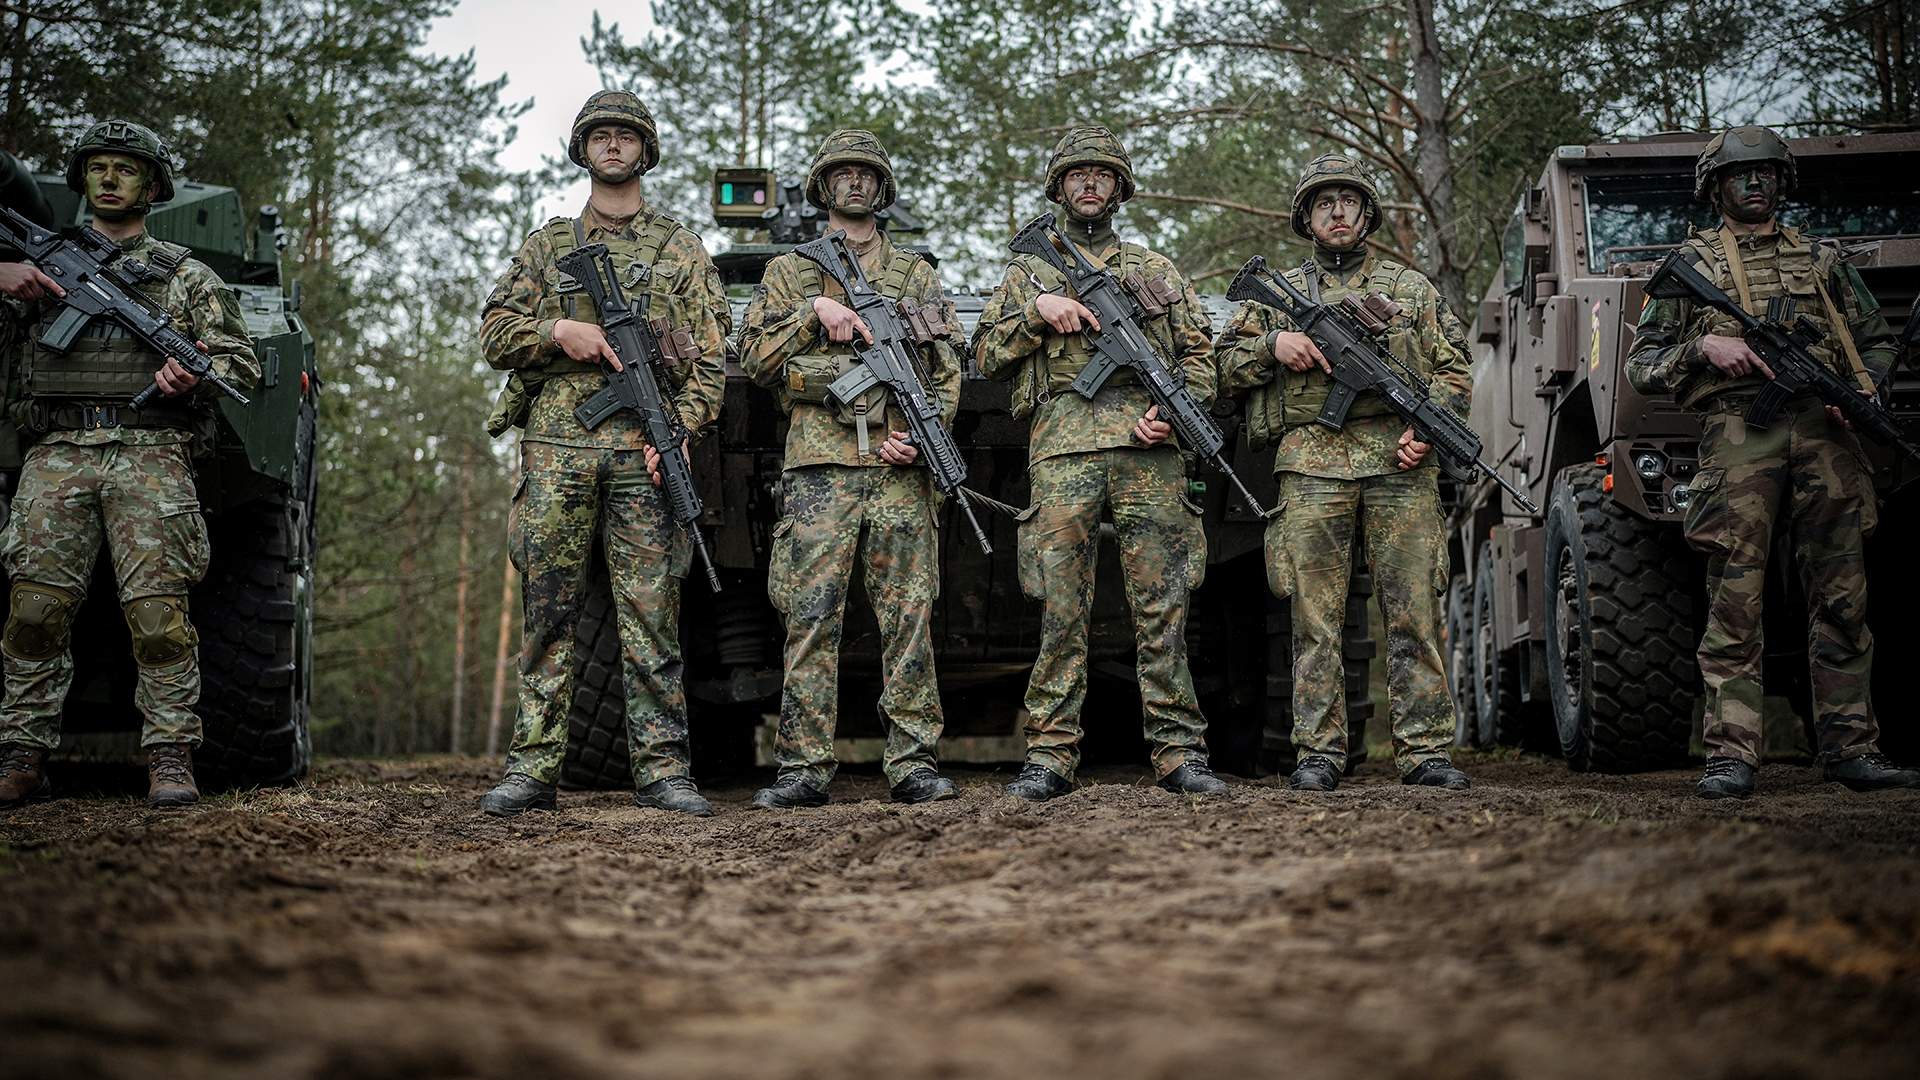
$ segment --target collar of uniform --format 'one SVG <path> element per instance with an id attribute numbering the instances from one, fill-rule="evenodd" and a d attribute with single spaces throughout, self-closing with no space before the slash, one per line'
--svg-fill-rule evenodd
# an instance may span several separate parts
<path id="1" fill-rule="evenodd" d="M 650 217 L 651 211 L 643 197 L 633 217 L 622 220 L 610 217 L 599 212 L 590 201 L 579 216 L 586 227 L 586 234 L 589 239 L 601 233 L 623 238 L 635 236 L 634 224 Z"/>
<path id="2" fill-rule="evenodd" d="M 1112 216 L 1093 221 L 1082 221 L 1069 216 L 1060 224 L 1061 232 L 1098 262 L 1104 262 L 1109 254 L 1118 247 L 1118 238 L 1112 226 Z"/>
<path id="3" fill-rule="evenodd" d="M 1333 252 L 1316 246 L 1312 260 L 1324 277 L 1336 284 L 1351 288 L 1357 288 L 1359 283 L 1365 280 L 1371 269 L 1372 260 L 1370 250 L 1362 247 L 1340 252 Z"/>

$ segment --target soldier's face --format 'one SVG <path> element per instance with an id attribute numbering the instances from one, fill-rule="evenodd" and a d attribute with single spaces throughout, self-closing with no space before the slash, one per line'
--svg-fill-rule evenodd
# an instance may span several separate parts
<path id="1" fill-rule="evenodd" d="M 619 184 L 633 178 L 637 173 L 641 160 L 643 143 L 639 132 L 631 128 L 618 125 L 601 125 L 590 130 L 585 141 L 585 151 L 592 175 L 603 183 Z"/>
<path id="2" fill-rule="evenodd" d="M 1309 230 L 1322 246 L 1337 251 L 1352 247 L 1361 241 L 1366 215 L 1365 195 L 1357 188 L 1344 185 L 1328 185 L 1313 191 L 1309 207 Z"/>
<path id="3" fill-rule="evenodd" d="M 831 209 L 851 217 L 866 217 L 874 212 L 881 185 L 879 171 L 869 166 L 847 162 L 835 167 L 828 174 L 825 181 Z"/>
<path id="4" fill-rule="evenodd" d="M 82 166 L 88 204 L 95 213 L 122 214 L 145 199 L 150 185 L 148 165 L 140 159 L 118 154 L 104 153 L 90 156 Z"/>
<path id="5" fill-rule="evenodd" d="M 1118 188 L 1118 174 L 1113 170 L 1103 166 L 1076 166 L 1063 175 L 1061 191 L 1069 213 L 1074 217 L 1084 220 L 1098 220 L 1110 215 L 1114 198 Z"/>
<path id="6" fill-rule="evenodd" d="M 1769 219 L 1777 209 L 1780 191 L 1780 177 L 1778 167 L 1769 161 L 1751 165 L 1729 167 L 1720 171 L 1717 180 L 1718 205 L 1729 218 L 1744 224 L 1758 224 Z"/>

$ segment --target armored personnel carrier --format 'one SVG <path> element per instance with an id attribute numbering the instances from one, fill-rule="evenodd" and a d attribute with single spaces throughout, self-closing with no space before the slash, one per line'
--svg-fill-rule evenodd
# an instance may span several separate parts
<path id="1" fill-rule="evenodd" d="M 1455 578 L 1447 601 L 1452 670 L 1464 745 L 1525 744 L 1559 751 L 1574 770 L 1629 771 L 1685 764 L 1697 720 L 1699 682 L 1694 653 L 1704 621 L 1703 568 L 1681 536 L 1701 435 L 1696 420 L 1669 398 L 1641 396 L 1624 375 L 1647 279 L 1660 258 L 1713 215 L 1692 197 L 1693 163 L 1707 136 L 1675 134 L 1619 143 L 1561 146 L 1523 197 L 1504 235 L 1501 266 L 1479 307 L 1471 332 L 1475 352 L 1472 424 L 1505 476 L 1524 486 L 1543 512 L 1529 515 L 1489 482 L 1461 493 L 1452 515 Z M 1896 331 L 1910 317 L 1920 282 L 1920 133 L 1790 139 L 1800 179 L 1782 219 L 1837 245 L 1860 271 Z M 1920 499 L 1899 490 L 1916 468 L 1869 443 L 1883 502 L 1881 527 L 1869 546 L 1870 622 L 1878 644 L 1875 695 L 1883 704 L 1901 700 L 1892 685 L 1915 637 L 1900 607 L 1920 593 L 1920 573 L 1912 559 L 1890 557 L 1919 521 Z M 1806 602 L 1790 559 L 1775 558 L 1770 565 L 1766 611 L 1767 689 L 1805 718 L 1808 706 Z M 1905 359 L 1882 390 L 1910 438 L 1920 429 L 1920 378 Z M 1914 736 L 1882 713 L 1889 747 Z"/>
<path id="2" fill-rule="evenodd" d="M 308 727 L 312 665 L 315 448 L 319 379 L 313 340 L 299 317 L 299 291 L 283 289 L 280 264 L 281 226 L 277 210 L 263 206 L 249 228 L 236 190 L 179 180 L 175 199 L 154 209 L 146 225 L 154 237 L 185 245 L 229 284 L 243 311 L 264 375 L 246 407 L 221 398 L 217 435 L 196 451 L 196 474 L 211 547 L 210 572 L 189 599 L 201 640 L 203 745 L 195 755 L 202 782 L 221 786 L 285 782 L 306 773 L 311 755 Z M 62 758 L 131 759 L 137 751 L 139 718 L 133 703 L 135 672 L 128 631 L 118 606 L 111 569 L 103 552 L 73 632 L 75 674 L 63 721 Z M 79 226 L 85 219 L 81 199 L 56 175 L 31 175 L 11 156 L 0 159 L 0 190 L 18 210 L 50 226 Z M 18 431 L 0 417 L 0 520 L 4 520 L 24 456 Z"/>
<path id="3" fill-rule="evenodd" d="M 772 724 L 779 709 L 784 631 L 765 594 L 771 530 L 776 522 L 786 423 L 775 402 L 731 361 L 719 432 L 693 450 L 713 553 L 726 588 L 717 596 L 691 580 L 684 590 L 682 630 L 694 752 L 706 766 L 770 761 Z M 1202 465 L 1193 472 L 1189 493 L 1206 521 L 1210 569 L 1189 613 L 1188 645 L 1216 767 L 1248 775 L 1290 764 L 1292 680 L 1289 614 L 1264 584 L 1260 519 L 1228 496 L 1224 478 Z M 980 511 L 994 550 L 989 557 L 949 508 L 941 526 L 941 594 L 934 611 L 934 641 L 947 725 L 941 756 L 948 761 L 1017 761 L 1024 755 L 1018 720 L 1024 687 L 1039 644 L 1039 609 L 1017 586 L 1015 524 L 1008 515 Z M 763 169 L 718 169 L 711 188 L 714 219 L 739 239 L 714 259 L 732 300 L 735 328 L 769 260 L 824 231 L 826 214 L 804 203 L 800 184 Z M 594 581 L 579 631 L 583 657 L 578 670 L 564 783 L 613 787 L 630 784 L 615 631 L 605 577 L 596 555 Z M 1091 680 L 1086 715 L 1090 752 L 1130 753 L 1141 737 L 1132 630 L 1111 542 L 1102 556 L 1089 644 Z M 1007 387 L 969 371 L 953 433 L 967 453 L 969 488 L 1011 508 L 1027 506 L 1027 426 L 1010 418 Z M 842 647 L 840 760 L 877 760 L 883 731 L 874 706 L 879 694 L 880 642 L 862 587 L 855 584 Z M 1348 612 L 1347 684 L 1356 747 L 1369 714 L 1368 677 L 1374 644 L 1367 631 L 1371 578 L 1357 573 Z M 1272 506 L 1271 451 L 1251 454 L 1228 418 L 1236 471 L 1265 505 Z M 951 294 L 969 335 L 991 284 Z M 883 213 L 883 224 L 898 240 L 923 230 L 911 211 L 897 203 Z M 1207 299 L 1218 327 L 1231 309 L 1221 297 Z"/>

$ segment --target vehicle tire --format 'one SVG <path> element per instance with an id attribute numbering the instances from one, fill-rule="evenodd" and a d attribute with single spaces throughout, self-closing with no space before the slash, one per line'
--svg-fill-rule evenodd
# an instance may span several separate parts
<path id="1" fill-rule="evenodd" d="M 1356 563 L 1351 577 L 1343 635 L 1343 655 L 1348 729 L 1348 774 L 1368 758 L 1367 731 L 1369 723 L 1375 716 L 1375 706 L 1371 697 L 1373 661 L 1379 650 L 1371 625 L 1371 611 L 1375 589 L 1373 576 L 1365 561 L 1364 544 L 1356 539 L 1355 552 Z"/>
<path id="2" fill-rule="evenodd" d="M 312 594 L 317 476 L 314 460 L 315 412 L 310 400 L 300 413 L 293 492 L 274 493 L 230 509 L 209 519 L 209 538 L 214 557 L 206 578 L 190 595 L 192 620 L 200 635 L 201 695 L 197 711 L 203 720 L 204 742 L 195 755 L 197 771 L 209 786 L 249 786 L 288 783 L 304 775 L 311 764 L 310 713 L 312 672 Z"/>
<path id="3" fill-rule="evenodd" d="M 1473 642 L 1467 664 L 1472 677 L 1476 743 L 1483 748 L 1510 746 L 1555 753 L 1558 749 L 1551 716 L 1546 708 L 1521 700 L 1521 673 L 1511 654 L 1499 650 L 1496 624 L 1495 573 L 1491 546 L 1482 546 L 1467 615 Z"/>
<path id="4" fill-rule="evenodd" d="M 1475 653 L 1470 599 L 1471 587 L 1466 576 L 1455 576 L 1449 587 L 1446 600 L 1446 649 L 1448 685 L 1456 716 L 1455 746 L 1475 749 L 1483 745 L 1479 736 L 1475 670 L 1473 661 Z"/>
<path id="5" fill-rule="evenodd" d="M 1644 521 L 1619 505 L 1602 488 L 1608 469 L 1597 464 L 1566 468 L 1556 480 L 1548 509 L 1545 540 L 1548 595 L 1545 630 L 1549 691 L 1563 753 L 1573 771 L 1623 772 L 1678 767 L 1688 762 L 1691 712 L 1700 685 L 1694 655 L 1692 581 L 1699 569 L 1676 527 Z"/>
<path id="6" fill-rule="evenodd" d="M 598 543 L 588 557 L 590 570 L 575 636 L 575 660 L 572 701 L 568 721 L 568 742 L 560 776 L 560 785 L 571 788 L 620 789 L 631 787 L 633 782 L 626 732 L 625 691 L 622 676 L 620 643 L 609 576 Z"/>

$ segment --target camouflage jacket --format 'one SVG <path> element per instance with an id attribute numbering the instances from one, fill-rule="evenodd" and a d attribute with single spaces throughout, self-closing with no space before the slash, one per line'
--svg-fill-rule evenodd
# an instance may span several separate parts
<path id="1" fill-rule="evenodd" d="M 177 259 L 179 265 L 162 280 L 149 283 L 144 292 L 172 316 L 175 325 L 186 336 L 205 345 L 215 372 L 241 391 L 256 385 L 262 374 L 238 301 L 218 275 L 205 264 L 186 255 L 186 248 L 155 239 L 145 232 L 120 244 L 127 257 L 155 267 Z M 63 358 L 38 348 L 35 343 L 44 328 L 40 323 L 57 315 L 61 307 L 57 301 L 24 302 L 0 297 L 0 352 L 6 359 L 5 386 L 9 417 L 25 432 L 34 432 L 38 426 L 26 396 L 31 364 L 59 364 Z M 166 445 L 190 441 L 195 433 L 178 427 L 116 427 L 87 430 L 56 430 L 40 436 L 39 441 L 78 444 Z M 107 320 L 95 320 L 84 329 L 74 348 L 82 349 L 89 343 L 111 348 L 111 341 L 130 337 L 123 329 Z M 211 412 L 219 392 L 206 382 L 189 394 L 193 407 Z"/>
<path id="2" fill-rule="evenodd" d="M 856 363 L 853 345 L 829 343 L 811 301 L 821 295 L 845 302 L 845 291 L 812 263 L 794 254 L 784 254 L 770 261 L 745 315 L 739 343 L 740 365 L 755 382 L 772 390 L 790 419 L 785 451 L 784 468 L 824 464 L 885 466 L 876 449 L 890 431 L 907 429 L 884 389 L 876 388 L 852 408 L 831 403 L 824 389 Z M 884 296 L 913 299 L 941 320 L 944 331 L 920 350 L 929 387 L 948 426 L 957 412 L 963 373 L 963 344 L 957 316 L 930 261 L 898 248 L 881 232 L 865 252 L 854 249 L 869 282 Z M 869 453 L 860 454 L 856 410 L 866 413 L 869 432 Z"/>
<path id="3" fill-rule="evenodd" d="M 1826 304 L 1830 300 L 1846 325 L 1865 369 L 1876 382 L 1885 377 L 1895 358 L 1894 336 L 1859 274 L 1832 249 L 1785 226 L 1773 233 L 1738 238 L 1738 253 L 1755 315 L 1764 315 L 1767 299 L 1784 294 L 1795 298 L 1795 314 L 1808 318 L 1824 335 L 1810 350 L 1852 384 L 1854 371 L 1829 319 Z M 1643 394 L 1671 393 L 1689 408 L 1702 408 L 1708 399 L 1732 391 L 1756 391 L 1765 378 L 1757 374 L 1730 378 L 1707 362 L 1700 350 L 1700 339 L 1708 334 L 1740 336 L 1735 319 L 1687 300 L 1651 300 L 1642 309 L 1628 366 L 1629 381 Z M 1739 294 L 1724 245 L 1723 232 L 1695 230 L 1685 245 L 1711 279 L 1738 300 Z"/>
<path id="4" fill-rule="evenodd" d="M 1246 395 L 1248 437 L 1255 447 L 1276 442 L 1275 473 L 1294 472 L 1323 478 L 1354 479 L 1397 473 L 1396 447 L 1406 426 L 1377 394 L 1367 393 L 1356 398 L 1345 427 L 1335 432 L 1313 422 L 1328 397 L 1330 378 L 1316 366 L 1305 372 L 1293 372 L 1278 363 L 1271 349 L 1272 333 L 1297 329 L 1285 313 L 1249 300 L 1240 307 L 1216 341 L 1222 381 L 1227 392 Z M 1303 268 L 1286 270 L 1287 281 L 1313 297 L 1316 284 L 1321 302 L 1333 303 L 1349 293 L 1383 293 L 1401 308 L 1388 330 L 1388 350 L 1431 387 L 1434 398 L 1465 420 L 1470 406 L 1471 380 L 1464 328 L 1428 279 L 1399 263 L 1370 253 L 1345 279 L 1323 269 L 1311 284 Z M 1436 460 L 1431 454 L 1418 468 L 1436 468 Z"/>
<path id="5" fill-rule="evenodd" d="M 1016 417 L 1032 414 L 1029 462 L 1077 452 L 1137 446 L 1132 437 L 1135 424 L 1153 404 L 1144 386 L 1126 369 L 1115 372 L 1090 402 L 1068 388 L 1094 351 L 1083 333 L 1057 335 L 1039 315 L 1034 301 L 1043 292 L 1065 293 L 1067 284 L 1061 274 L 1036 256 L 1018 255 L 984 307 L 971 346 L 982 374 L 1012 382 L 1012 410 Z M 1161 315 L 1142 322 L 1148 339 L 1170 366 L 1183 374 L 1186 388 L 1204 408 L 1216 394 L 1209 319 L 1196 293 L 1167 258 L 1135 244 L 1119 242 L 1094 259 L 1122 279 L 1136 272 L 1146 279 L 1161 277 L 1180 297 Z"/>
<path id="6" fill-rule="evenodd" d="M 557 218 L 530 234 L 486 300 L 480 328 L 481 352 L 492 367 L 513 372 L 502 405 L 508 422 L 525 425 L 524 440 L 584 448 L 641 449 L 645 444 L 643 426 L 633 413 L 622 411 L 591 432 L 576 421 L 572 411 L 606 384 L 600 369 L 571 360 L 553 340 L 554 327 L 562 318 L 598 322 L 591 300 L 555 267 L 556 258 L 582 243 L 607 243 L 624 292 L 645 287 L 651 294 L 649 318 L 663 326 L 688 332 L 699 360 L 668 367 L 664 384 L 673 393 L 682 422 L 697 437 L 718 417 L 725 388 L 725 351 L 731 316 L 718 275 L 698 236 L 645 205 L 624 228 L 611 228 L 589 205 L 577 219 Z M 650 259 L 651 273 L 642 287 L 632 266 Z"/>

